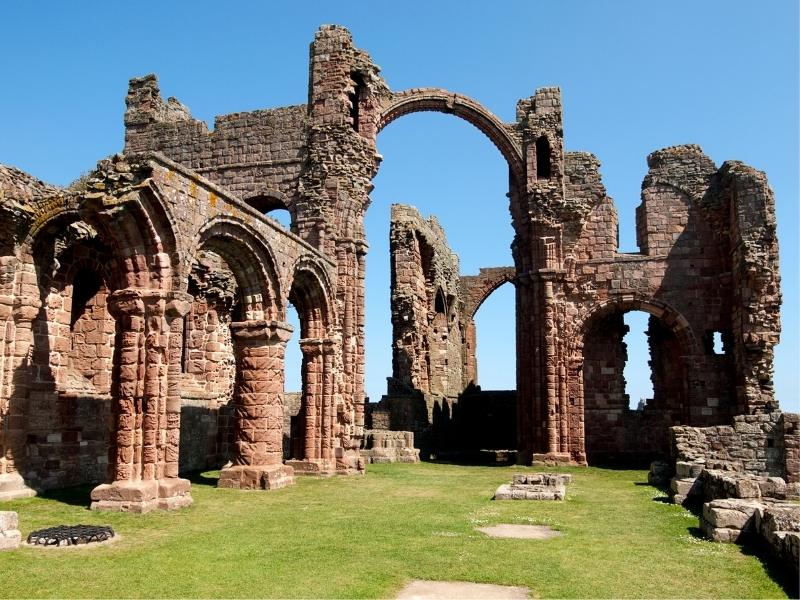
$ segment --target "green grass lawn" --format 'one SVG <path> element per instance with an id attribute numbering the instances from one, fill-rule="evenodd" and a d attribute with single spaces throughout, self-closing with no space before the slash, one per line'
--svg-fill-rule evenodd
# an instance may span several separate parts
<path id="1" fill-rule="evenodd" d="M 3 504 L 0 509 L 18 511 L 23 538 L 34 529 L 61 524 L 111 524 L 121 539 L 108 545 L 67 550 L 30 548 L 0 554 L 0 597 L 301 597 L 346 598 L 391 597 L 410 579 L 453 580 L 527 586 L 535 597 L 617 597 L 768 598 L 787 597 L 761 560 L 735 545 L 716 544 L 696 538 L 698 518 L 681 507 L 664 503 L 664 493 L 645 484 L 645 472 L 588 468 L 561 469 L 574 473 L 565 502 L 491 501 L 496 486 L 510 480 L 512 473 L 532 470 L 518 467 L 471 467 L 425 463 L 417 465 L 370 465 L 366 477 L 300 478 L 295 486 L 269 493 L 215 489 L 216 471 L 197 478 L 193 486 L 194 506 L 175 512 L 140 515 L 89 512 L 86 508 L 89 488 L 62 491 L 47 498 L 40 497 Z M 563 536 L 548 540 L 492 539 L 474 531 L 474 527 L 499 523 L 546 524 L 563 531 Z"/>

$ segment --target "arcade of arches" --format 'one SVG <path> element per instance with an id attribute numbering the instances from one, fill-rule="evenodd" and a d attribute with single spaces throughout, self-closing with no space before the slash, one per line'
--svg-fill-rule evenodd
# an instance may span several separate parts
<path id="1" fill-rule="evenodd" d="M 496 287 L 510 281 L 516 289 L 517 387 L 505 434 L 523 462 L 586 462 L 593 452 L 668 454 L 670 426 L 717 426 L 748 414 L 782 427 L 772 385 L 773 348 L 778 341 L 780 296 L 774 202 L 764 174 L 736 161 L 717 167 L 694 145 L 674 147 L 651 153 L 637 216 L 639 254 L 617 252 L 617 217 L 592 154 L 564 151 L 560 90 L 548 87 L 517 103 L 516 122 L 505 124 L 474 100 L 438 88 L 391 92 L 371 59 L 341 26 L 322 26 L 311 45 L 309 103 L 217 117 L 212 132 L 175 99 L 162 100 L 155 75 L 129 81 L 123 153 L 101 162 L 82 187 L 59 189 L 8 166 L 0 169 L 0 499 L 24 496 L 45 489 L 95 481 L 92 508 L 140 511 L 191 504 L 190 485 L 181 472 L 224 465 L 218 485 L 246 489 L 272 489 L 291 484 L 298 473 L 356 473 L 364 470 L 364 278 L 367 247 L 362 223 L 380 160 L 375 139 L 385 124 L 414 111 L 441 111 L 464 119 L 484 133 L 508 162 L 514 266 L 488 267 L 475 276 L 462 276 L 441 228 L 409 207 L 395 206 L 391 215 L 393 370 L 385 405 L 401 395 L 413 396 L 427 426 L 445 418 L 476 378 L 474 312 Z M 619 385 L 624 358 L 622 313 L 631 310 L 647 311 L 655 396 L 651 412 L 634 417 L 610 400 Z M 299 311 L 303 390 L 297 395 L 284 394 L 284 352 L 292 331 L 285 316 L 289 302 Z M 795 477 L 798 457 L 789 445 L 764 463 L 762 471 Z M 289 211 L 290 231 L 264 214 L 276 208 Z M 722 334 L 726 351 L 714 353 L 713 335 Z"/>

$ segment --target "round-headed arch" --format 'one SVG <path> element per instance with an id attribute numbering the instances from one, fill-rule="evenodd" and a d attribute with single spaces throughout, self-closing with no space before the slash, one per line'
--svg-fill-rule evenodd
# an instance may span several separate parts
<path id="1" fill-rule="evenodd" d="M 471 98 L 438 88 L 416 88 L 392 94 L 391 100 L 383 109 L 378 120 L 377 131 L 381 130 L 387 125 L 401 116 L 412 113 L 430 111 L 452 114 L 472 124 L 488 137 L 493 144 L 497 147 L 508 163 L 512 176 L 519 189 L 523 189 L 524 175 L 524 164 L 521 147 L 511 134 L 508 126 L 483 106 Z"/>
<path id="2" fill-rule="evenodd" d="M 687 354 L 698 352 L 698 341 L 685 317 L 666 302 L 640 294 L 626 294 L 618 297 L 610 298 L 595 305 L 577 320 L 576 333 L 573 341 L 577 349 L 582 349 L 583 341 L 586 335 L 594 324 L 600 319 L 616 312 L 642 311 L 656 317 L 667 329 L 671 331 Z"/>
<path id="3" fill-rule="evenodd" d="M 333 291 L 327 272 L 317 259 L 307 255 L 301 257 L 294 266 L 291 287 L 289 294 L 289 300 L 297 310 L 301 328 L 300 336 L 304 339 L 323 339 L 329 337 L 331 324 L 335 321 L 334 311 Z"/>
<path id="4" fill-rule="evenodd" d="M 465 288 L 465 299 L 464 314 L 473 319 L 480 307 L 493 292 L 506 283 L 511 283 L 516 285 L 516 272 L 514 267 L 499 267 L 497 268 L 481 269 L 480 274 L 476 276 L 470 276 L 462 277 L 462 284 Z"/>
<path id="5" fill-rule="evenodd" d="M 229 266 L 236 280 L 245 318 L 250 319 L 283 320 L 284 308 L 274 254 L 268 246 L 252 231 L 243 223 L 230 217 L 214 218 L 201 228 L 189 254 L 190 260 L 201 250 L 207 250 L 218 254 Z"/>

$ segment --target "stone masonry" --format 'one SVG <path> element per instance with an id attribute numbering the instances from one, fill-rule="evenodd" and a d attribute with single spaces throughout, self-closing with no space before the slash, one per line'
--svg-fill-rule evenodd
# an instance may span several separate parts
<path id="1" fill-rule="evenodd" d="M 94 508 L 138 511 L 185 506 L 192 501 L 189 482 L 178 475 L 182 468 L 224 465 L 220 486 L 269 489 L 291 484 L 295 474 L 360 473 L 364 468 L 364 284 L 367 251 L 364 224 L 373 179 L 382 161 L 375 139 L 385 125 L 411 112 L 438 111 L 466 120 L 487 136 L 508 163 L 514 267 L 490 268 L 464 278 L 439 226 L 408 208 L 395 208 L 392 238 L 396 284 L 393 289 L 394 363 L 390 391 L 419 399 L 422 420 L 453 409 L 450 402 L 476 381 L 474 312 L 492 290 L 509 280 L 516 288 L 517 388 L 516 444 L 522 461 L 587 463 L 587 458 L 669 450 L 669 426 L 728 426 L 735 415 L 771 415 L 779 410 L 772 388 L 773 349 L 779 338 L 780 293 L 773 198 L 764 174 L 735 161 L 716 167 L 696 145 L 675 146 L 650 154 L 637 219 L 640 254 L 618 253 L 616 211 L 599 178 L 599 161 L 589 153 L 564 151 L 561 90 L 549 86 L 518 102 L 515 122 L 503 123 L 475 100 L 437 87 L 392 91 L 369 55 L 355 47 L 346 28 L 323 25 L 311 42 L 307 104 L 219 116 L 212 131 L 175 98 L 163 99 L 154 74 L 129 80 L 123 153 L 100 162 L 83 184 L 62 190 L 10 167 L 0 169 L 0 498 L 86 482 L 103 482 L 91 493 Z M 640 415 L 625 407 L 621 314 L 631 310 L 647 311 L 655 396 Z M 303 356 L 301 400 L 290 415 L 283 388 L 285 346 L 298 337 Z M 289 302 L 299 311 L 300 332 L 292 332 L 285 319 Z M 288 231 L 266 213 L 287 209 L 292 223 Z M 784 443 L 787 469 L 797 469 L 797 448 Z M 721 334 L 725 348 L 715 353 L 712 338 Z"/>

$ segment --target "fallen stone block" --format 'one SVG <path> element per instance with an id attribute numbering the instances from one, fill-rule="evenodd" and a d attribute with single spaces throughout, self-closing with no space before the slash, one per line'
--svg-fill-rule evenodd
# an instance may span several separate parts
<path id="1" fill-rule="evenodd" d="M 515 474 L 512 479 L 512 483 L 499 486 L 495 493 L 494 499 L 499 500 L 564 500 L 566 493 L 566 484 L 571 483 L 571 475 L 555 473 L 530 473 L 526 474 Z"/>
<path id="2" fill-rule="evenodd" d="M 703 503 L 703 512 L 700 522 L 700 528 L 707 537 L 716 542 L 737 542 L 745 535 L 756 533 L 756 523 L 764 509 L 764 503 L 757 500 L 733 498 L 719 500 Z"/>

